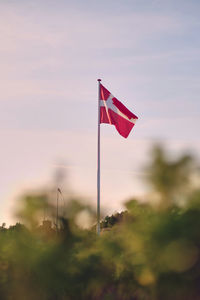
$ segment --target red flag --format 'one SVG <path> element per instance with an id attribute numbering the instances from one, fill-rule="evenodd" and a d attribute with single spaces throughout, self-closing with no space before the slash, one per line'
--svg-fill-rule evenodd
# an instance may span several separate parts
<path id="1" fill-rule="evenodd" d="M 101 84 L 100 85 L 100 123 L 107 123 L 115 126 L 120 135 L 121 135 L 126 138 L 127 138 L 130 132 L 134 126 L 136 121 L 139 118 L 131 112 L 118 100 Z"/>

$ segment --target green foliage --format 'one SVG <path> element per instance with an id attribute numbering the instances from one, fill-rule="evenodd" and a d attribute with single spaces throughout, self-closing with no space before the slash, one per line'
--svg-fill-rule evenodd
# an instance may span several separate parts
<path id="1" fill-rule="evenodd" d="M 187 192 L 191 185 L 191 175 L 194 168 L 194 160 L 192 156 L 187 154 L 175 160 L 170 159 L 163 148 L 159 144 L 153 148 L 152 155 L 152 161 L 146 169 L 149 175 L 147 179 L 148 181 L 159 198 L 161 206 L 165 208 L 171 205 L 176 201 L 184 200 Z"/>
<path id="2" fill-rule="evenodd" d="M 106 217 L 101 223 L 102 232 L 100 237 L 91 229 L 95 221 L 95 213 L 92 208 L 75 200 L 69 202 L 59 220 L 59 230 L 57 231 L 54 225 L 55 209 L 52 205 L 47 195 L 27 196 L 22 199 L 22 204 L 18 214 L 25 226 L 19 223 L 8 228 L 3 223 L 0 229 L 0 299 L 9 300 L 36 300 L 69 300 L 73 299 L 94 300 L 158 300 L 162 299 L 189 300 L 196 300 L 200 298 L 200 190 L 189 189 L 189 173 L 187 173 L 192 158 L 181 158 L 170 163 L 167 158 L 163 158 L 162 150 L 157 149 L 152 162 L 153 172 L 149 174 L 149 179 L 154 188 L 162 197 L 162 201 L 167 200 L 169 205 L 157 207 L 152 206 L 148 203 L 141 203 L 134 198 L 126 203 L 126 211 Z M 178 206 L 177 202 L 172 200 L 181 189 L 185 200 L 185 206 Z M 44 220 L 43 225 L 38 225 L 44 210 L 48 206 L 49 220 Z M 181 181 L 187 186 L 187 194 L 182 186 Z M 85 230 L 81 226 L 87 223 L 89 227 Z M 183 174 L 183 169 L 188 175 Z"/>
<path id="3" fill-rule="evenodd" d="M 125 220 L 128 216 L 128 212 L 126 211 L 124 211 L 120 213 L 115 213 L 115 214 L 110 216 L 106 216 L 101 222 L 100 225 L 102 230 L 103 229 L 108 229 L 112 227 L 116 224 L 120 223 Z"/>

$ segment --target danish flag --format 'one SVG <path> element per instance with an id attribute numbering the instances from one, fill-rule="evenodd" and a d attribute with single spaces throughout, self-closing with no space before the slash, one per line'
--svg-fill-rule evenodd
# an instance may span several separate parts
<path id="1" fill-rule="evenodd" d="M 119 133 L 121 135 L 125 138 L 127 138 L 130 132 L 134 126 L 136 121 L 138 118 L 136 115 L 131 112 L 118 100 L 101 84 L 100 85 L 100 123 L 105 123 L 113 125 L 115 125 L 115 127 Z"/>

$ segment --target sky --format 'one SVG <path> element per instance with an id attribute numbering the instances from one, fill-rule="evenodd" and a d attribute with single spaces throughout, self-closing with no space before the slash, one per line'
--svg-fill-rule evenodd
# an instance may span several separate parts
<path id="1" fill-rule="evenodd" d="M 96 205 L 97 123 L 97 79 L 101 77 L 103 85 L 140 118 L 127 140 L 121 137 L 113 126 L 101 124 L 101 204 L 103 213 L 111 213 L 123 209 L 123 202 L 133 196 L 142 198 L 146 191 L 143 167 L 150 157 L 149 152 L 153 144 L 159 141 L 163 142 L 172 153 L 179 153 L 190 151 L 198 156 L 200 148 L 199 134 L 200 122 L 200 34 L 200 2 L 193 0 L 119 0 L 84 0 L 67 1 L 69 0 L 22 1 L 0 0 L 0 74 L 1 90 L 0 131 L 1 147 L 0 164 L 1 168 L 0 179 L 0 223 L 6 222 L 8 224 L 13 222 L 13 208 L 17 206 L 20 196 L 30 190 L 50 189 L 54 186 L 55 176 L 58 168 L 65 172 L 66 178 L 61 187 L 66 192 L 84 196 L 86 201 Z"/>

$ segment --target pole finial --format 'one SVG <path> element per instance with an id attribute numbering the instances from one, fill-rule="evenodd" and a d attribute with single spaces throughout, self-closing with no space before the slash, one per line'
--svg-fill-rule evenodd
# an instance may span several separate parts
<path id="1" fill-rule="evenodd" d="M 101 80 L 102 79 L 98 79 L 96 80 L 100 82 Z"/>

